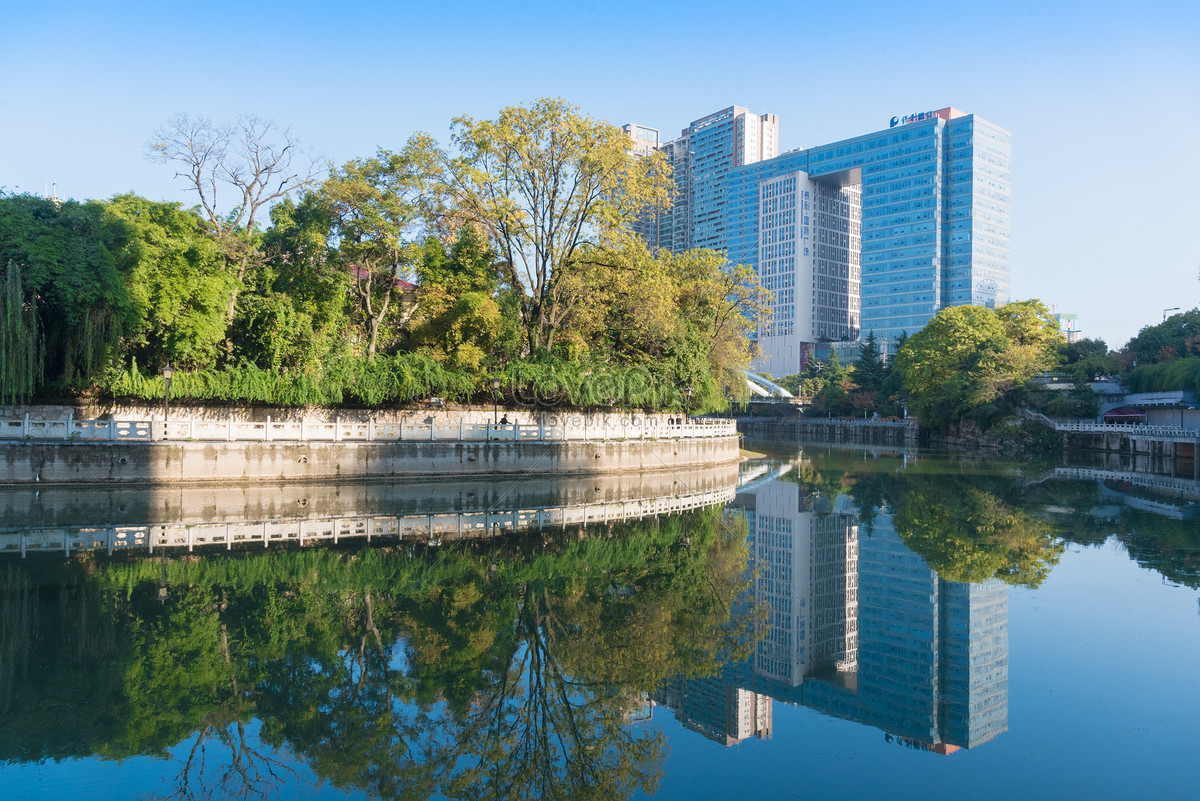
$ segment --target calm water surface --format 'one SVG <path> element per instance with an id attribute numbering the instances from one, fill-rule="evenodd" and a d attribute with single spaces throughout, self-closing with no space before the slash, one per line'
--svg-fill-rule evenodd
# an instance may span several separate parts
<path id="1" fill-rule="evenodd" d="M 923 453 L 767 445 L 771 458 L 724 470 L 603 479 L 205 489 L 0 491 L 0 798 L 754 798 L 1195 798 L 1200 747 L 1200 527 L 1196 515 L 1200 486 L 1190 479 L 975 461 Z"/>

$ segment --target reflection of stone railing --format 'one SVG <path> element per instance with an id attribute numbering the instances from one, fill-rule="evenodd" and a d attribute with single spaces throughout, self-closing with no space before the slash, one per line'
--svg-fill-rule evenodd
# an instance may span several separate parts
<path id="1" fill-rule="evenodd" d="M 600 524 L 683 512 L 731 502 L 736 492 L 734 487 L 675 496 L 613 501 L 541 508 L 411 515 L 367 515 L 223 522 L 217 523 L 45 528 L 0 533 L 0 554 L 57 553 L 69 554 L 79 550 L 115 552 L 136 549 L 213 547 L 303 545 L 359 539 L 367 543 L 416 539 L 438 544 L 447 540 L 483 536 L 519 530 Z"/>
<path id="2" fill-rule="evenodd" d="M 1059 467 L 1054 469 L 1052 475 L 1056 478 L 1107 481 L 1119 481 L 1146 488 L 1167 490 L 1188 495 L 1200 495 L 1200 484 L 1197 480 L 1157 474 L 1124 470 L 1113 470 L 1097 468 Z"/>
<path id="3" fill-rule="evenodd" d="M 0 419 L 0 440 L 44 440 L 130 442 L 173 441 L 388 442 L 411 441 L 474 441 L 541 442 L 714 438 L 737 435 L 734 420 L 677 417 L 666 420 L 655 417 L 604 415 L 597 420 L 591 416 L 562 414 L 551 421 L 502 424 L 468 422 L 460 417 L 457 422 L 426 422 L 324 421 L 303 419 L 296 421 L 234 421 L 232 417 L 225 421 L 195 419 L 155 421 L 74 420 L 69 414 L 65 420 L 13 419 Z"/>

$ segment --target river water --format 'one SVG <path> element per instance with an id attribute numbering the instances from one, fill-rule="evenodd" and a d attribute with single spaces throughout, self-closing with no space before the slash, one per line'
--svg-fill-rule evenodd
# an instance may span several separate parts
<path id="1" fill-rule="evenodd" d="M 771 443 L 750 446 L 768 455 L 735 468 L 625 477 L 164 489 L 0 490 L 0 799 L 499 798 L 1195 798 L 1200 737 L 1200 485 L 1190 478 L 954 457 L 929 452 Z"/>

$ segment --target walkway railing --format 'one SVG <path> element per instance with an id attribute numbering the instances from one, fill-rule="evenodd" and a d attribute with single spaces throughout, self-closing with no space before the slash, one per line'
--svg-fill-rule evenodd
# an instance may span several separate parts
<path id="1" fill-rule="evenodd" d="M 615 501 L 542 508 L 399 516 L 371 515 L 192 524 L 134 525 L 0 531 L 0 553 L 24 556 L 30 553 L 70 553 L 81 550 L 114 552 L 131 550 L 164 548 L 193 550 L 199 547 L 261 546 L 304 545 L 359 539 L 369 543 L 381 540 L 418 540 L 433 543 L 468 537 L 480 537 L 523 529 L 598 524 L 684 512 L 732 502 L 736 489 L 732 487 L 676 496 Z"/>
<path id="2" fill-rule="evenodd" d="M 1186 429 L 1181 427 L 1133 424 L 1109 424 L 1071 421 L 1067 422 L 1055 421 L 1054 425 L 1055 431 L 1067 431 L 1091 433 L 1123 433 L 1148 437 L 1195 439 L 1200 439 L 1200 430 Z"/>
<path id="3" fill-rule="evenodd" d="M 413 423 L 365 421 L 271 421 L 218 421 L 190 419 L 161 421 L 76 420 L 68 416 L 66 420 L 0 419 L 0 440 L 100 441 L 117 442 L 185 441 L 338 442 L 463 441 L 559 442 L 578 441 L 689 439 L 736 436 L 736 420 L 676 417 L 677 422 L 634 416 L 603 416 L 597 419 L 582 415 L 562 415 L 567 421 L 499 424 L 437 421 Z"/>

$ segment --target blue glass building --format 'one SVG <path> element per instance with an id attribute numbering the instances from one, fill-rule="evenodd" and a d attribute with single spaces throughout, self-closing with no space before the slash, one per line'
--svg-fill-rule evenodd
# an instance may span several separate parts
<path id="1" fill-rule="evenodd" d="M 692 159 L 686 204 L 690 228 L 689 246 L 723 249 L 731 262 L 759 267 L 760 182 L 801 172 L 808 180 L 838 188 L 857 187 L 861 205 L 859 246 L 861 318 L 853 320 L 854 306 L 847 309 L 847 331 L 873 332 L 887 344 L 901 334 L 919 331 L 939 309 L 967 303 L 992 307 L 1009 302 L 1010 282 L 1011 133 L 975 115 L 947 108 L 892 119 L 892 127 L 854 138 L 771 157 L 769 150 L 760 161 L 745 161 L 735 142 L 725 142 L 732 132 L 713 125 L 711 132 L 700 126 L 691 136 Z M 770 371 L 786 375 L 791 366 Z"/>

